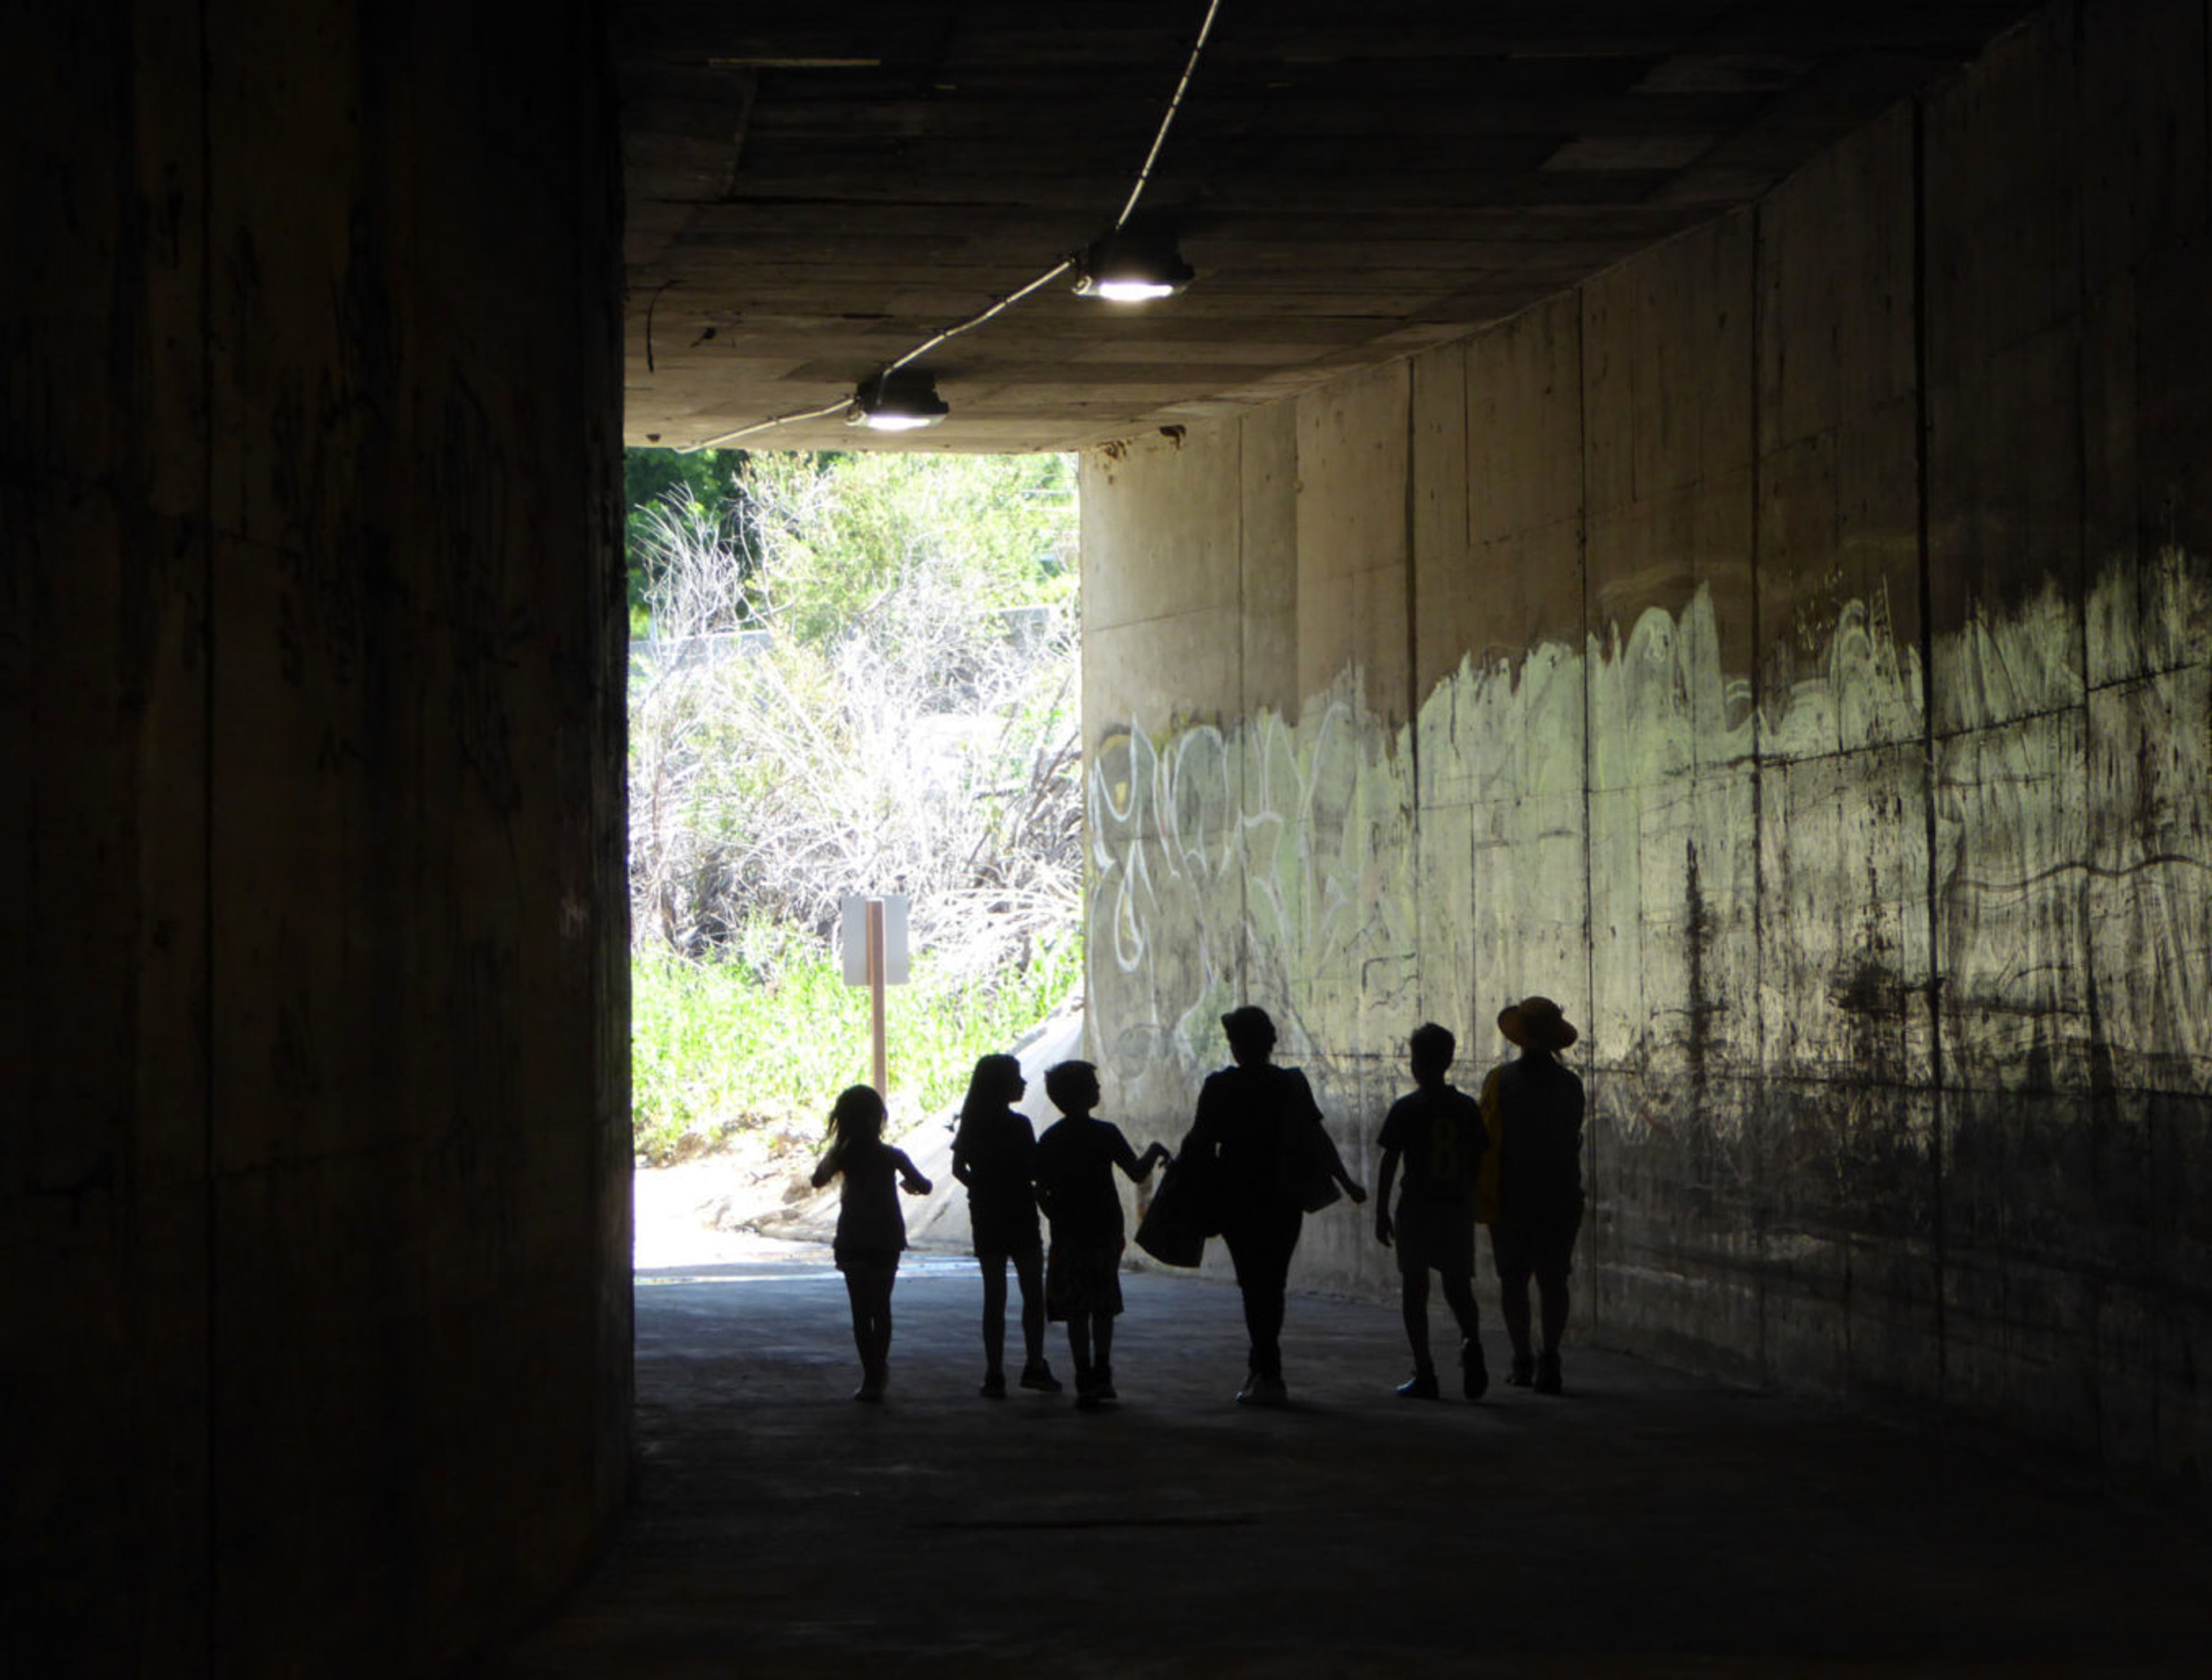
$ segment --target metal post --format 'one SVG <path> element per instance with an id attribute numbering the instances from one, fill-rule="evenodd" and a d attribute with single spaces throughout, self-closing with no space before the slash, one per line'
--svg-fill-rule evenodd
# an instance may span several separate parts
<path id="1" fill-rule="evenodd" d="M 866 902 L 866 913 L 867 974 L 870 993 L 873 1083 L 877 1091 L 888 1103 L 886 1032 L 885 1023 L 886 968 L 884 904 L 880 898 L 871 898 Z"/>

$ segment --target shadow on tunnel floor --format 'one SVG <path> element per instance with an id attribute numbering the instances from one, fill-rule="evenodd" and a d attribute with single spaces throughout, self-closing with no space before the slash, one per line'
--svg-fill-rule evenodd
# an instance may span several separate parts
<path id="1" fill-rule="evenodd" d="M 1063 1396 L 983 1400 L 974 1263 L 963 1256 L 910 1254 L 900 1277 L 887 1403 L 858 1406 L 844 1292 L 825 1250 L 788 1245 L 738 1263 L 637 1277 L 637 1488 L 629 1522 L 599 1572 L 554 1620 L 477 1672 L 507 1680 L 817 1674 L 1910 1676 L 2198 1675 L 2212 1653 L 2212 1547 L 2181 1519 L 2140 1512 L 1928 1437 L 1571 1346 L 1565 1397 L 1497 1389 L 1481 1404 L 1398 1399 L 1407 1360 L 1395 1308 L 1336 1299 L 1294 1298 L 1284 1342 L 1291 1406 L 1256 1412 L 1231 1403 L 1243 1367 L 1237 1293 L 1202 1278 L 1128 1274 L 1115 1358 L 1119 1406 L 1082 1414 Z M 1491 1364 L 1503 1369 L 1504 1341 L 1485 1302 Z"/>

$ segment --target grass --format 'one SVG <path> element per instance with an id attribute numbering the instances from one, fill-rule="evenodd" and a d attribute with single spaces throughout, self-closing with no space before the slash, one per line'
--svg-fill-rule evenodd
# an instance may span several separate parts
<path id="1" fill-rule="evenodd" d="M 754 927 L 726 954 L 696 963 L 667 953 L 636 953 L 633 958 L 633 1107 L 636 1150 L 641 1161 L 664 1161 L 708 1148 L 737 1130 L 761 1126 L 812 1143 L 837 1091 L 871 1078 L 867 991 L 844 984 L 836 956 L 816 941 L 768 927 Z M 888 992 L 886 1032 L 894 1126 L 957 1103 L 977 1056 L 1006 1050 L 1078 988 L 1082 971 L 1080 935 L 1073 930 L 1022 971 L 988 988 L 948 984 L 920 957 L 911 982 Z"/>

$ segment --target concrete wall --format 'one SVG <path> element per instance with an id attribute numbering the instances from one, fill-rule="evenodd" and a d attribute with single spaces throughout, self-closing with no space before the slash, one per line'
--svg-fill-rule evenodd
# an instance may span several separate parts
<path id="1" fill-rule="evenodd" d="M 385 6 L 114 3 L 10 8 L 0 37 L 0 166 L 11 219 L 0 318 L 0 1064 L 9 1081 L 0 1187 L 9 1561 L 0 1572 L 0 1667 L 13 1674 L 394 1674 L 428 1671 L 546 1603 L 591 1557 L 625 1490 L 629 1332 L 618 474 L 618 180 L 596 7 Z"/>
<path id="2" fill-rule="evenodd" d="M 2212 1447 L 2212 1254 L 2203 1214 L 2212 1160 L 2212 400 L 2205 9 L 2200 0 L 2057 4 L 1953 82 L 1860 131 L 1749 210 L 1711 223 L 1494 329 L 1240 419 L 1097 453 L 1085 466 L 1085 615 L 1093 1052 L 1133 1132 L 1180 1135 L 1200 1073 L 1223 1059 L 1216 1016 L 1247 997 L 1275 1009 L 1351 1160 L 1363 1167 L 1416 1020 L 1452 1026 L 1477 1068 L 1503 1050 L 1491 1021 L 1506 1001 L 1547 991 L 1584 1027 L 1593 1212 L 1580 1272 L 1584 1330 L 1745 1375 L 1961 1415 L 2202 1489 Z M 1304 1281 L 1384 1292 L 1391 1276 L 1362 1219 L 1336 1212 L 1310 1225 Z"/>

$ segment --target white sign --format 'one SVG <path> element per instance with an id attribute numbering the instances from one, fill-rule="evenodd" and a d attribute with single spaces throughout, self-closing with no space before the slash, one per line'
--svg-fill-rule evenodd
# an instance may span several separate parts
<path id="1" fill-rule="evenodd" d="M 848 894 L 841 899 L 840 948 L 845 983 L 859 986 L 870 984 L 867 959 L 866 907 L 870 901 L 866 897 Z M 908 941 L 908 901 L 904 895 L 885 895 L 883 898 L 884 983 L 890 984 L 906 983 L 909 977 Z"/>

